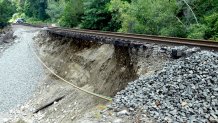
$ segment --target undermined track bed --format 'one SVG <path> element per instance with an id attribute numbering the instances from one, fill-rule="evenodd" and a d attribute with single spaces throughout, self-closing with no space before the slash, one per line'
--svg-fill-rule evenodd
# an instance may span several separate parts
<path id="1" fill-rule="evenodd" d="M 37 42 L 39 45 L 39 53 L 42 57 L 43 60 L 61 76 L 71 82 L 81 87 L 88 85 L 94 87 L 94 92 L 99 93 L 106 96 L 113 96 L 119 91 L 123 89 L 128 83 L 130 81 L 137 79 L 141 75 L 150 74 L 162 68 L 162 66 L 170 57 L 169 53 L 165 52 L 161 52 L 161 48 L 157 46 L 149 44 L 145 45 L 144 48 L 140 49 L 133 47 L 126 47 L 118 45 L 108 44 L 103 44 L 100 42 L 94 41 L 87 41 L 82 38 L 71 38 L 51 33 L 41 33 L 40 38 L 37 38 Z"/>
<path id="2" fill-rule="evenodd" d="M 218 57 L 217 53 L 209 51 L 203 51 L 198 48 L 189 48 L 185 46 L 174 46 L 170 45 L 127 41 L 119 38 L 105 38 L 101 36 L 92 36 L 91 39 L 89 34 L 81 34 L 74 32 L 59 30 L 56 28 L 43 30 L 34 38 L 37 52 L 40 57 L 50 69 L 63 78 L 77 86 L 84 89 L 104 96 L 113 97 L 112 103 L 88 94 L 76 89 L 60 80 L 48 71 L 48 77 L 42 82 L 32 100 L 18 110 L 17 119 L 28 122 L 55 122 L 59 123 L 84 122 L 96 123 L 103 122 L 129 123 L 136 122 L 157 122 L 161 123 L 166 122 L 170 123 L 179 122 L 200 122 L 204 123 L 211 122 L 217 122 L 218 112 L 217 100 L 218 98 L 218 85 L 217 81 Z"/>
<path id="3" fill-rule="evenodd" d="M 217 106 L 215 103 L 217 98 L 217 81 L 214 77 L 217 64 L 217 55 L 209 52 L 202 52 L 197 48 L 192 49 L 185 47 L 172 47 L 145 43 L 141 44 L 136 43 L 125 45 L 125 43 L 119 40 L 111 41 L 114 43 L 108 43 L 101 40 L 87 40 L 88 37 L 83 35 L 78 35 L 81 37 L 71 37 L 68 35 L 64 36 L 63 34 L 49 32 L 46 35 L 41 37 L 51 37 L 51 39 L 47 40 L 48 44 L 53 44 L 52 50 L 47 50 L 53 52 L 44 57 L 47 62 L 55 66 L 51 66 L 61 75 L 65 78 L 74 82 L 80 87 L 87 86 L 87 85 L 92 87 L 94 92 L 107 96 L 114 96 L 118 91 L 123 90 L 116 95 L 113 105 L 114 109 L 122 112 L 126 108 L 135 115 L 137 115 L 138 110 L 141 110 L 154 120 L 154 122 L 191 122 L 195 121 L 206 122 L 212 122 L 217 121 Z M 171 59 L 173 49 L 179 49 L 182 53 L 178 60 Z M 209 84 L 209 85 L 200 80 L 203 76 Z M 63 61 L 52 62 L 55 57 Z M 46 54 L 45 49 L 49 49 L 51 45 L 49 47 L 45 47 L 42 54 Z M 214 58 L 215 62 L 209 61 L 209 57 Z M 205 97 L 195 95 L 195 93 L 204 95 Z M 204 109 L 206 104 L 210 109 Z M 198 68 L 201 66 L 208 70 Z M 197 67 L 196 61 L 200 61 Z M 58 40 L 59 42 L 54 43 L 54 40 Z M 42 43 L 41 46 L 45 46 L 47 45 Z M 169 97 L 175 94 L 174 98 Z M 145 76 L 137 80 L 140 76 L 141 76 Z M 211 65 L 204 64 L 205 62 Z M 128 83 L 133 80 L 136 80 L 130 83 Z M 197 77 L 200 79 L 193 79 Z M 61 66 L 62 63 L 65 66 Z M 208 98 L 207 95 L 211 95 Z M 205 87 L 206 90 L 202 89 Z M 206 89 L 208 86 L 209 90 Z"/>

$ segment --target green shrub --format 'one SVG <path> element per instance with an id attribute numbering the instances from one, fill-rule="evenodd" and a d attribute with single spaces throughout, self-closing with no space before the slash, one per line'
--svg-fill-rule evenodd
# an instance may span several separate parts
<path id="1" fill-rule="evenodd" d="M 8 22 L 13 14 L 14 13 L 16 12 L 16 8 L 12 3 L 11 1 L 7 0 L 0 0 L 0 28 L 2 28 L 8 24 Z"/>
<path id="2" fill-rule="evenodd" d="M 199 39 L 204 39 L 205 33 L 207 30 L 208 29 L 207 26 L 206 26 L 202 24 L 194 24 L 190 25 L 190 26 L 188 30 L 188 38 Z"/>

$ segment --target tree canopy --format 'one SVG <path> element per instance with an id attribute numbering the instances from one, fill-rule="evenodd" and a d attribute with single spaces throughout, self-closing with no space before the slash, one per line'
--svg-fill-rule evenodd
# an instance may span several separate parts
<path id="1" fill-rule="evenodd" d="M 3 28 L 5 25 L 6 27 L 6 25 L 13 14 L 16 10 L 14 5 L 13 5 L 11 1 L 7 0 L 0 0 L 0 28 Z"/>

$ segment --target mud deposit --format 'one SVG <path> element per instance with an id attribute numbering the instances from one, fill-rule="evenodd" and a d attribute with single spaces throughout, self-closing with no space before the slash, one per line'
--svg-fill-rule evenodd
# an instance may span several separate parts
<path id="1" fill-rule="evenodd" d="M 126 87 L 130 81 L 136 80 L 141 76 L 146 76 L 154 73 L 163 68 L 163 64 L 167 62 L 170 58 L 168 53 L 161 50 L 160 46 L 148 44 L 146 44 L 146 50 L 116 46 L 112 44 L 104 44 L 94 41 L 88 42 L 83 40 L 64 37 L 57 35 L 48 33 L 42 30 L 35 38 L 35 46 L 38 54 L 48 67 L 60 76 L 78 86 L 89 91 L 106 96 L 113 97 L 118 92 Z M 111 112 L 109 117 L 108 115 L 103 118 L 100 112 L 103 110 L 108 109 L 105 105 L 111 103 L 101 99 L 84 93 L 63 82 L 53 75 L 48 71 L 48 76 L 41 84 L 32 99 L 17 110 L 12 112 L 14 120 L 10 120 L 10 122 L 20 121 L 29 122 L 54 122 L 61 123 L 76 122 L 74 123 L 83 122 L 113 122 L 117 117 Z M 48 107 L 34 114 L 33 112 L 52 101 L 62 96 L 66 96 L 64 98 Z M 122 122 L 133 122 L 134 119 L 123 119 Z"/>

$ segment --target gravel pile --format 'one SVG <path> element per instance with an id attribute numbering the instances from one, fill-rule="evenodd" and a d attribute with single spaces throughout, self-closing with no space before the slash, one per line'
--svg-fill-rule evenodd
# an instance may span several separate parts
<path id="1" fill-rule="evenodd" d="M 150 115 L 150 117 L 155 119 L 155 121 L 161 123 L 165 122 L 182 123 L 186 122 L 190 123 L 195 122 L 217 122 L 218 116 L 218 54 L 206 51 L 202 51 L 194 54 L 186 58 L 182 58 L 171 62 L 166 64 L 164 68 L 159 72 L 154 75 L 147 77 L 142 77 L 135 81 L 129 83 L 125 90 L 123 90 L 116 95 L 113 102 L 112 106 L 116 109 L 121 109 L 124 107 L 128 108 L 131 111 L 141 108 Z"/>

